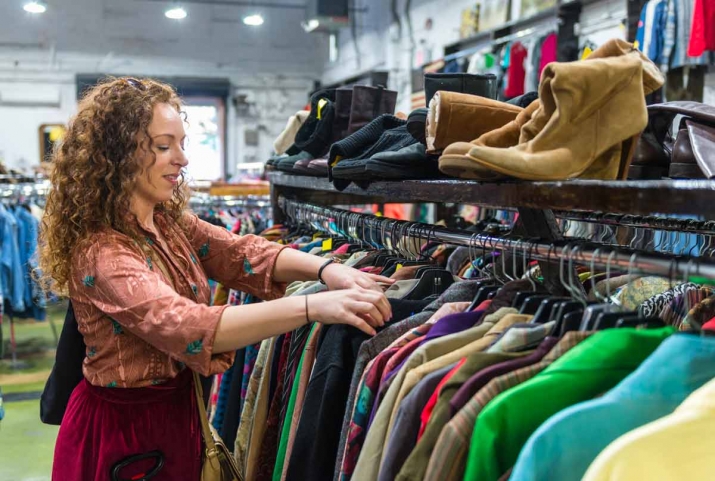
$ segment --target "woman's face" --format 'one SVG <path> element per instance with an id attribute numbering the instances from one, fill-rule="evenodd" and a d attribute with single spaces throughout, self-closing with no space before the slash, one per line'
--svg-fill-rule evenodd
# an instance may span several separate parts
<path id="1" fill-rule="evenodd" d="M 136 200 L 146 204 L 154 205 L 171 200 L 175 189 L 181 179 L 180 174 L 182 169 L 189 164 L 184 150 L 186 138 L 183 120 L 179 112 L 169 104 L 161 103 L 154 107 L 152 120 L 148 128 L 148 132 L 151 139 L 151 151 L 147 150 L 149 143 L 143 134 L 140 134 L 140 147 L 137 152 L 142 161 L 143 169 L 137 180 L 134 196 Z"/>

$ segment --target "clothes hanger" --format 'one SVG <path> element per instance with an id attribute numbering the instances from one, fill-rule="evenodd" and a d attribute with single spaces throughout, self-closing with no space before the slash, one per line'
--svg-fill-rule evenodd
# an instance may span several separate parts
<path id="1" fill-rule="evenodd" d="M 542 300 L 530 323 L 543 324 L 550 321 L 554 307 L 563 302 L 571 300 L 571 297 L 557 296 L 550 296 Z M 559 279 L 561 284 L 569 294 L 573 295 L 570 288 L 566 283 L 564 279 L 564 266 L 567 249 L 570 253 L 570 244 L 563 246 L 559 263 Z"/>
<path id="2" fill-rule="evenodd" d="M 479 286 L 475 295 L 467 310 L 471 311 L 478 307 L 482 303 L 487 300 L 492 293 L 496 293 L 500 288 L 499 282 L 495 275 L 495 271 L 493 271 L 489 281 L 483 285 Z M 486 254 L 486 236 L 481 236 L 482 246 L 482 250 L 483 254 Z M 475 241 L 479 241 L 480 237 L 478 234 Z M 486 272 L 486 268 L 479 272 Z"/>
<path id="3" fill-rule="evenodd" d="M 542 293 L 536 293 L 533 295 L 526 298 L 519 312 L 522 314 L 536 315 L 540 307 L 542 302 L 549 299 L 555 297 L 546 291 Z M 551 243 L 548 250 L 547 255 L 547 264 L 550 260 L 551 252 L 557 248 L 553 243 Z"/>
<path id="4" fill-rule="evenodd" d="M 454 277 L 450 272 L 442 268 L 428 267 L 417 270 L 423 272 L 417 276 L 418 281 L 415 287 L 403 298 L 410 300 L 418 300 L 444 293 L 448 287 L 454 283 Z M 421 237 L 418 237 L 418 245 L 421 245 Z M 432 231 L 428 232 L 428 242 L 430 237 Z M 416 235 L 420 236 L 419 228 Z M 418 252 L 416 258 L 419 258 L 420 254 Z"/>
<path id="5" fill-rule="evenodd" d="M 620 318 L 636 316 L 639 314 L 634 311 L 624 311 L 621 306 L 612 304 L 616 308 L 609 312 L 603 311 L 596 316 L 595 320 L 589 327 L 593 330 L 601 330 L 615 327 Z M 618 251 L 614 250 L 609 255 L 606 268 L 607 270 L 607 280 L 610 280 L 610 264 L 612 259 Z M 607 290 L 607 299 L 612 300 L 610 289 L 610 283 L 607 282 L 606 286 Z M 632 272 L 632 266 L 633 256 L 631 256 L 631 260 L 629 268 Z"/>

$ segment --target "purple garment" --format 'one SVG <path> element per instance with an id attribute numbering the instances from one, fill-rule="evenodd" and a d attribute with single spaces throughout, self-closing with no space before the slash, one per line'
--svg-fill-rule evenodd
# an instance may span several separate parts
<path id="1" fill-rule="evenodd" d="M 560 339 L 556 337 L 546 337 L 532 353 L 524 357 L 500 363 L 481 370 L 464 383 L 450 401 L 450 406 L 451 416 L 453 416 L 482 388 L 490 381 L 497 377 L 536 363 L 540 361 L 557 343 Z"/>
<path id="2" fill-rule="evenodd" d="M 483 309 L 467 312 L 448 315 L 436 322 L 430 329 L 424 337 L 418 348 L 430 341 L 444 336 L 464 331 L 476 325 L 481 321 L 490 303 L 483 303 L 479 306 Z M 380 386 L 374 400 L 368 425 L 368 429 L 371 426 L 380 404 L 384 398 L 391 384 L 394 377 L 404 365 L 410 356 L 408 356 L 397 366 L 392 370 L 388 372 Z"/>
<path id="3" fill-rule="evenodd" d="M 468 312 L 452 314 L 445 317 L 436 322 L 434 326 L 427 333 L 420 344 L 420 347 L 430 341 L 444 336 L 461 332 L 473 327 L 481 321 L 488 306 L 486 304 L 483 309 Z M 407 358 L 400 364 L 387 374 L 385 379 L 389 381 L 400 370 L 407 360 Z"/>

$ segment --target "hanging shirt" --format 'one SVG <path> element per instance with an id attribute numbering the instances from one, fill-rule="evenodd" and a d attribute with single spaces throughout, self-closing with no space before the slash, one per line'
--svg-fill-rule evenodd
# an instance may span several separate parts
<path id="1" fill-rule="evenodd" d="M 3 279 L 0 281 L 3 291 L 3 297 L 10 300 L 10 306 L 14 312 L 23 312 L 25 309 L 24 296 L 24 288 L 25 282 L 18 242 L 19 236 L 17 219 L 0 203 L 0 277 Z"/>
<path id="2" fill-rule="evenodd" d="M 539 67 L 538 74 L 540 80 L 542 70 L 550 63 L 557 61 L 557 50 L 558 38 L 556 33 L 550 33 L 545 37 L 543 42 L 541 46 L 541 50 Z"/>
<path id="3" fill-rule="evenodd" d="M 701 55 L 707 50 L 715 50 L 715 6 L 711 0 L 695 0 L 695 3 L 692 22 L 691 35 L 688 48 L 688 55 L 695 57 Z"/>
<path id="4" fill-rule="evenodd" d="M 665 25 L 663 53 L 660 67 L 663 72 L 673 69 L 689 66 L 706 65 L 711 62 L 711 56 L 708 52 L 695 57 L 687 55 L 687 52 L 691 36 L 691 21 L 693 18 L 693 11 L 695 0 L 670 0 L 668 2 Z"/>
<path id="5" fill-rule="evenodd" d="M 277 257 L 283 247 L 252 235 L 239 237 L 185 213 L 183 230 L 161 212 L 157 212 L 153 221 L 165 240 L 159 238 L 140 224 L 138 229 L 146 237 L 136 240 L 110 228 L 95 234 L 86 247 L 75 252 L 72 261 L 69 291 L 80 330 L 87 346 L 87 355 L 83 367 L 84 376 L 92 385 L 112 387 L 145 387 L 174 377 L 186 366 L 204 375 L 226 371 L 233 361 L 233 353 L 212 354 L 213 343 L 220 318 L 227 306 L 208 306 L 210 299 L 208 276 L 230 287 L 246 291 L 266 300 L 282 297 L 286 286 L 273 282 L 273 271 Z M 162 263 L 171 278 L 167 279 L 158 261 Z"/>
<path id="6" fill-rule="evenodd" d="M 715 440 L 712 435 L 715 430 L 715 379 L 709 382 L 689 396 L 672 414 L 632 431 L 613 442 L 592 463 L 582 481 L 628 481 L 637 479 L 662 481 L 705 480 L 712 478 L 712 455 L 715 451 Z"/>
<path id="7" fill-rule="evenodd" d="M 637 31 L 636 36 L 637 47 L 650 59 L 657 64 L 661 63 L 661 56 L 663 52 L 667 7 L 667 2 L 663 0 L 650 0 L 642 9 Z"/>
<path id="8" fill-rule="evenodd" d="M 524 62 L 527 56 L 527 50 L 521 42 L 514 42 L 511 46 L 509 56 L 508 79 L 504 94 L 508 98 L 512 98 L 524 94 L 526 70 L 525 72 Z"/>

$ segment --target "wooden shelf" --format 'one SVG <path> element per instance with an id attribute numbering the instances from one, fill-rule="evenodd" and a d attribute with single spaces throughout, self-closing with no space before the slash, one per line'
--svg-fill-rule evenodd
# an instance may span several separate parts
<path id="1" fill-rule="evenodd" d="M 708 220 L 715 219 L 715 180 L 600 181 L 594 180 L 577 180 L 557 182 L 526 182 L 520 181 L 493 183 L 482 183 L 457 179 L 390 182 L 383 181 L 371 183 L 366 190 L 352 184 L 343 191 L 338 191 L 327 179 L 272 172 L 269 176 L 274 197 L 280 195 L 290 198 L 325 205 L 381 203 L 459 203 L 480 205 L 488 207 L 546 209 L 570 211 L 581 211 L 639 215 L 670 214 L 701 216 Z"/>

